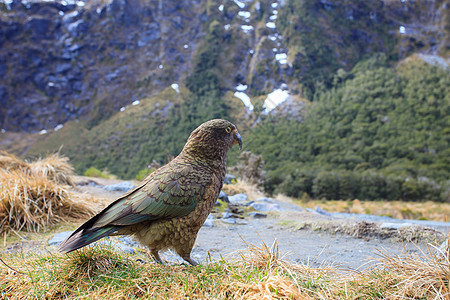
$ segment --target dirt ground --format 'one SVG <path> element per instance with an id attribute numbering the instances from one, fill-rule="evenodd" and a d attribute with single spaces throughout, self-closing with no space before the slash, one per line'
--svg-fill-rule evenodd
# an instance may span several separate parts
<path id="1" fill-rule="evenodd" d="M 205 262 L 209 259 L 217 260 L 222 258 L 231 259 L 238 257 L 240 252 L 245 251 L 248 243 L 259 246 L 263 243 L 271 247 L 276 241 L 280 254 L 289 260 L 314 266 L 332 265 L 351 269 L 364 268 L 375 264 L 379 251 L 396 254 L 414 253 L 419 254 L 423 251 L 428 251 L 425 242 L 416 243 L 401 241 L 397 238 L 386 235 L 380 235 L 375 232 L 363 232 L 368 228 L 360 229 L 361 222 L 357 220 L 336 218 L 305 211 L 286 210 L 282 212 L 268 213 L 267 218 L 257 219 L 247 217 L 236 224 L 227 224 L 221 219 L 212 220 L 213 227 L 203 227 L 200 231 L 192 255 L 194 259 L 200 262 Z M 109 192 L 97 187 L 85 186 L 78 188 L 82 191 L 98 197 L 103 197 L 107 203 L 120 196 L 122 192 Z M 161 256 L 169 262 L 183 262 L 178 256 L 170 252 L 166 252 Z M 95 178 L 96 182 L 102 185 L 120 182 Z M 345 231 L 341 228 L 357 228 L 357 230 Z M 288 203 L 286 207 L 291 207 L 293 203 Z M 369 225 L 374 223 L 364 223 Z"/>

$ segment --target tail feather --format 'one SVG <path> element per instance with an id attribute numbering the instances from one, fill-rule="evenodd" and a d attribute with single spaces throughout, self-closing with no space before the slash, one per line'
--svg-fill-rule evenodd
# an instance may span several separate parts
<path id="1" fill-rule="evenodd" d="M 80 229 L 76 231 L 64 241 L 63 241 L 59 247 L 59 251 L 66 253 L 68 253 L 92 243 L 117 231 L 121 227 L 113 226 L 105 226 L 107 227 Z"/>

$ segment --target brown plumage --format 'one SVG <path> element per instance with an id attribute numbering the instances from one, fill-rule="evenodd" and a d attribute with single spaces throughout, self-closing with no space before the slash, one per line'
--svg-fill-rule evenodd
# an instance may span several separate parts
<path id="1" fill-rule="evenodd" d="M 67 252 L 75 250 L 109 235 L 134 235 L 141 243 L 149 248 L 152 255 L 158 262 L 162 263 L 158 251 L 172 248 L 185 260 L 193 265 L 197 264 L 190 256 L 198 232 L 212 209 L 217 199 L 224 180 L 226 168 L 226 153 L 236 142 L 242 148 L 242 141 L 236 126 L 226 120 L 216 119 L 204 123 L 192 132 L 180 154 L 168 164 L 155 171 L 146 178 L 141 185 L 122 196 L 80 227 L 67 239 L 60 246 L 60 251 Z"/>

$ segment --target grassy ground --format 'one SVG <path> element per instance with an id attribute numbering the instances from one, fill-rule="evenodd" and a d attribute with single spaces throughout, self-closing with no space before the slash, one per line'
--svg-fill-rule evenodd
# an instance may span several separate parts
<path id="1" fill-rule="evenodd" d="M 0 265 L 0 297 L 8 299 L 132 299 L 142 298 L 149 299 L 315 299 L 450 299 L 449 283 L 450 271 L 448 245 L 446 250 L 439 250 L 432 248 L 423 256 L 414 256 L 410 254 L 395 256 L 382 252 L 377 256 L 378 268 L 356 272 L 340 270 L 325 266 L 316 268 L 300 264 L 293 264 L 284 260 L 276 245 L 272 247 L 263 244 L 259 247 L 248 245 L 248 249 L 242 251 L 240 259 L 233 261 L 222 260 L 197 266 L 161 265 L 137 261 L 135 256 L 119 253 L 106 246 L 99 248 L 87 248 L 68 255 L 48 253 L 25 253 L 5 254 L 1 256 L 16 270 Z M 141 259 L 148 259 L 144 254 Z"/>

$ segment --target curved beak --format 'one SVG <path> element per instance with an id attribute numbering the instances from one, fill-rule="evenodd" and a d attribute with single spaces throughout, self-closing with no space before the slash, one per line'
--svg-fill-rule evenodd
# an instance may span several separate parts
<path id="1" fill-rule="evenodd" d="M 239 133 L 239 132 L 236 131 L 235 135 L 235 139 L 234 144 L 238 143 L 239 145 L 240 150 L 242 150 L 242 139 Z"/>

